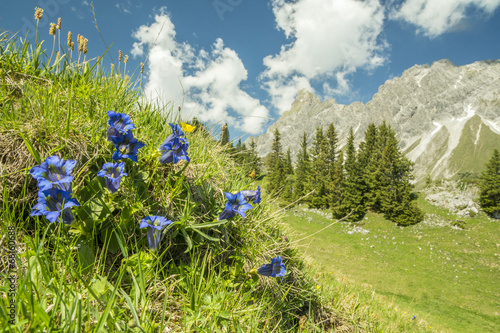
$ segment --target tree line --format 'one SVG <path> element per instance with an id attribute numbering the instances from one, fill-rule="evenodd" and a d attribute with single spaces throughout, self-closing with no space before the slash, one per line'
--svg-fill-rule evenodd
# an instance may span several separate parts
<path id="1" fill-rule="evenodd" d="M 335 127 L 332 123 L 324 132 L 322 125 L 317 128 L 311 147 L 308 147 L 306 133 L 302 134 L 300 151 L 294 168 L 292 164 L 290 149 L 284 155 L 281 143 L 281 136 L 279 130 L 275 129 L 271 152 L 266 158 L 265 164 L 267 173 L 266 190 L 286 201 L 306 203 L 313 208 L 331 209 L 334 219 L 343 217 L 352 212 L 348 220 L 355 221 L 362 219 L 368 209 L 385 214 L 386 218 L 400 225 L 410 225 L 420 222 L 423 218 L 423 213 L 414 202 L 412 179 L 413 163 L 407 159 L 400 150 L 394 130 L 384 122 L 378 126 L 372 123 L 368 127 L 364 139 L 356 150 L 354 139 L 354 131 L 350 129 L 345 147 L 341 151 Z"/>

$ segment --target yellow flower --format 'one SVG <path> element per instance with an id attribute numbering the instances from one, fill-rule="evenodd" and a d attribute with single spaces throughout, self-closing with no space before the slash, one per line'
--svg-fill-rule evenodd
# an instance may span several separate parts
<path id="1" fill-rule="evenodd" d="M 250 174 L 249 176 L 253 179 L 255 178 L 256 174 L 255 170 L 253 170 Z"/>
<path id="2" fill-rule="evenodd" d="M 35 18 L 36 20 L 40 20 L 42 18 L 43 14 L 43 9 L 36 7 L 35 10 Z"/>
<path id="3" fill-rule="evenodd" d="M 50 23 L 49 33 L 50 35 L 54 35 L 55 37 L 56 31 L 56 24 L 54 23 Z"/>
<path id="4" fill-rule="evenodd" d="M 320 289 L 320 286 L 318 285 L 317 284 L 316 289 Z"/>
<path id="5" fill-rule="evenodd" d="M 190 132 L 192 132 L 196 127 L 182 122 L 181 124 L 183 131 Z"/>

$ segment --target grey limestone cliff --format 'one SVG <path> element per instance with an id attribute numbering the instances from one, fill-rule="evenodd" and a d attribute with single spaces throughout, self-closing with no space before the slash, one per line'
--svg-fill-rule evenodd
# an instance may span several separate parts
<path id="1" fill-rule="evenodd" d="M 417 65 L 403 72 L 401 76 L 385 82 L 367 104 L 356 102 L 349 105 L 342 105 L 331 99 L 321 102 L 319 98 L 306 90 L 299 91 L 291 109 L 283 114 L 264 134 L 256 138 L 258 154 L 263 157 L 270 151 L 274 131 L 277 127 L 282 135 L 282 143 L 285 151 L 289 146 L 294 156 L 299 150 L 299 143 L 305 130 L 310 144 L 313 140 L 315 130 L 319 125 L 325 128 L 333 122 L 343 146 L 350 127 L 354 128 L 357 145 L 362 139 L 369 123 L 379 124 L 384 120 L 395 129 L 402 149 L 415 164 L 415 175 L 418 180 L 430 175 L 434 178 L 451 177 L 461 171 L 479 172 L 491 155 L 493 148 L 500 148 L 500 61 L 482 61 L 462 66 L 456 66 L 448 60 L 441 60 L 430 65 Z"/>

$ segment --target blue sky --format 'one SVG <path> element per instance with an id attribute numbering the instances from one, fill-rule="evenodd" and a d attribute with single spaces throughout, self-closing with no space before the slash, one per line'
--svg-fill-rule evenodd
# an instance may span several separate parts
<path id="1" fill-rule="evenodd" d="M 500 0 L 259 0 L 165 0 L 161 1 L 121 0 L 94 1 L 95 13 L 102 39 L 95 26 L 90 1 L 60 0 L 2 2 L 0 6 L 0 27 L 34 40 L 34 7 L 40 7 L 46 12 L 38 27 L 49 54 L 53 43 L 48 33 L 49 23 L 62 18 L 62 44 L 66 40 L 67 32 L 84 35 L 89 41 L 87 58 L 91 59 L 103 54 L 108 46 L 112 45 L 104 61 L 107 66 L 117 62 L 118 49 L 129 55 L 127 73 L 137 79 L 140 62 L 147 63 L 143 80 L 144 98 L 161 103 L 169 102 L 172 109 L 182 105 L 183 116 L 217 124 L 229 122 L 232 138 L 263 133 L 291 105 L 298 90 L 307 88 L 323 99 L 334 98 L 341 104 L 369 101 L 383 83 L 416 64 L 423 64 L 446 58 L 459 66 L 481 60 L 500 59 Z"/>

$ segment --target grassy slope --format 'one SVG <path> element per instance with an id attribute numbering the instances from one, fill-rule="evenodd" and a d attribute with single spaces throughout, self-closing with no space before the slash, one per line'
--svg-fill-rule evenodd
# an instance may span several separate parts
<path id="1" fill-rule="evenodd" d="M 484 166 L 490 159 L 494 149 L 500 149 L 500 144 L 499 135 L 493 132 L 488 126 L 484 124 L 479 116 L 476 115 L 469 119 L 465 125 L 458 144 L 450 158 L 449 164 L 452 171 L 460 170 L 461 171 L 465 170 L 478 174 L 484 171 Z M 464 157 L 467 151 L 467 158 Z"/>
<path id="2" fill-rule="evenodd" d="M 32 51 L 28 44 L 16 44 L 0 33 L 0 148 L 2 204 L 0 234 L 7 235 L 8 225 L 16 227 L 17 269 L 9 269 L 18 276 L 15 300 L 16 326 L 8 325 L 7 297 L 3 297 L 9 288 L 6 245 L 7 238 L 1 238 L 0 328 L 4 331 L 42 331 L 47 328 L 61 331 L 88 332 L 120 331 L 135 332 L 191 331 L 195 329 L 250 332 L 271 329 L 279 331 L 296 331 L 300 315 L 306 315 L 310 318 L 303 326 L 312 331 L 344 323 L 343 314 L 333 313 L 327 303 L 323 304 L 309 277 L 304 274 L 302 260 L 280 236 L 281 228 L 277 214 L 269 210 L 266 198 L 243 219 L 237 217 L 229 223 L 211 226 L 226 203 L 223 193 L 255 188 L 248 177 L 242 177 L 225 151 L 201 131 L 189 134 L 191 164 L 182 162 L 175 166 L 159 164 L 158 146 L 172 132 L 168 123 L 181 121 L 169 116 L 169 111 L 139 102 L 139 92 L 134 90 L 127 77 L 103 74 L 101 64 L 64 61 L 59 66 L 43 67 L 49 57 L 39 47 Z M 44 217 L 29 217 L 30 209 L 36 202 L 37 185 L 27 171 L 53 154 L 78 161 L 73 173 L 73 195 L 82 205 L 73 209 L 78 219 L 70 226 L 49 223 Z M 129 113 L 135 126 L 134 136 L 148 145 L 139 151 L 139 163 L 126 162 L 127 173 L 117 194 L 109 195 L 103 188 L 103 181 L 95 175 L 105 161 L 110 161 L 113 147 L 106 139 L 107 110 Z M 138 228 L 139 221 L 149 215 L 164 215 L 175 223 L 164 235 L 159 253 L 148 251 L 145 231 Z M 284 280 L 260 277 L 251 271 L 280 254 L 287 265 L 288 273 Z"/>
<path id="3" fill-rule="evenodd" d="M 325 271 L 330 271 L 336 276 L 346 276 L 358 285 L 367 284 L 379 294 L 384 295 L 395 303 L 395 308 L 402 307 L 414 310 L 408 310 L 407 318 L 414 314 L 419 318 L 424 318 L 431 327 L 454 332 L 498 332 L 500 328 L 500 298 L 498 254 L 500 244 L 499 221 L 492 221 L 482 214 L 466 220 L 467 229 L 463 230 L 452 229 L 449 223 L 457 218 L 447 211 L 431 205 L 423 199 L 419 199 L 419 204 L 427 214 L 426 222 L 404 228 L 400 228 L 385 220 L 379 214 L 369 213 L 364 221 L 358 224 L 338 223 L 313 237 L 301 242 L 303 253 Z M 320 213 L 298 209 L 288 212 L 285 220 L 296 233 L 296 239 L 327 226 L 332 221 Z M 347 234 L 354 226 L 358 226 L 369 231 L 366 235 L 359 233 Z"/>

